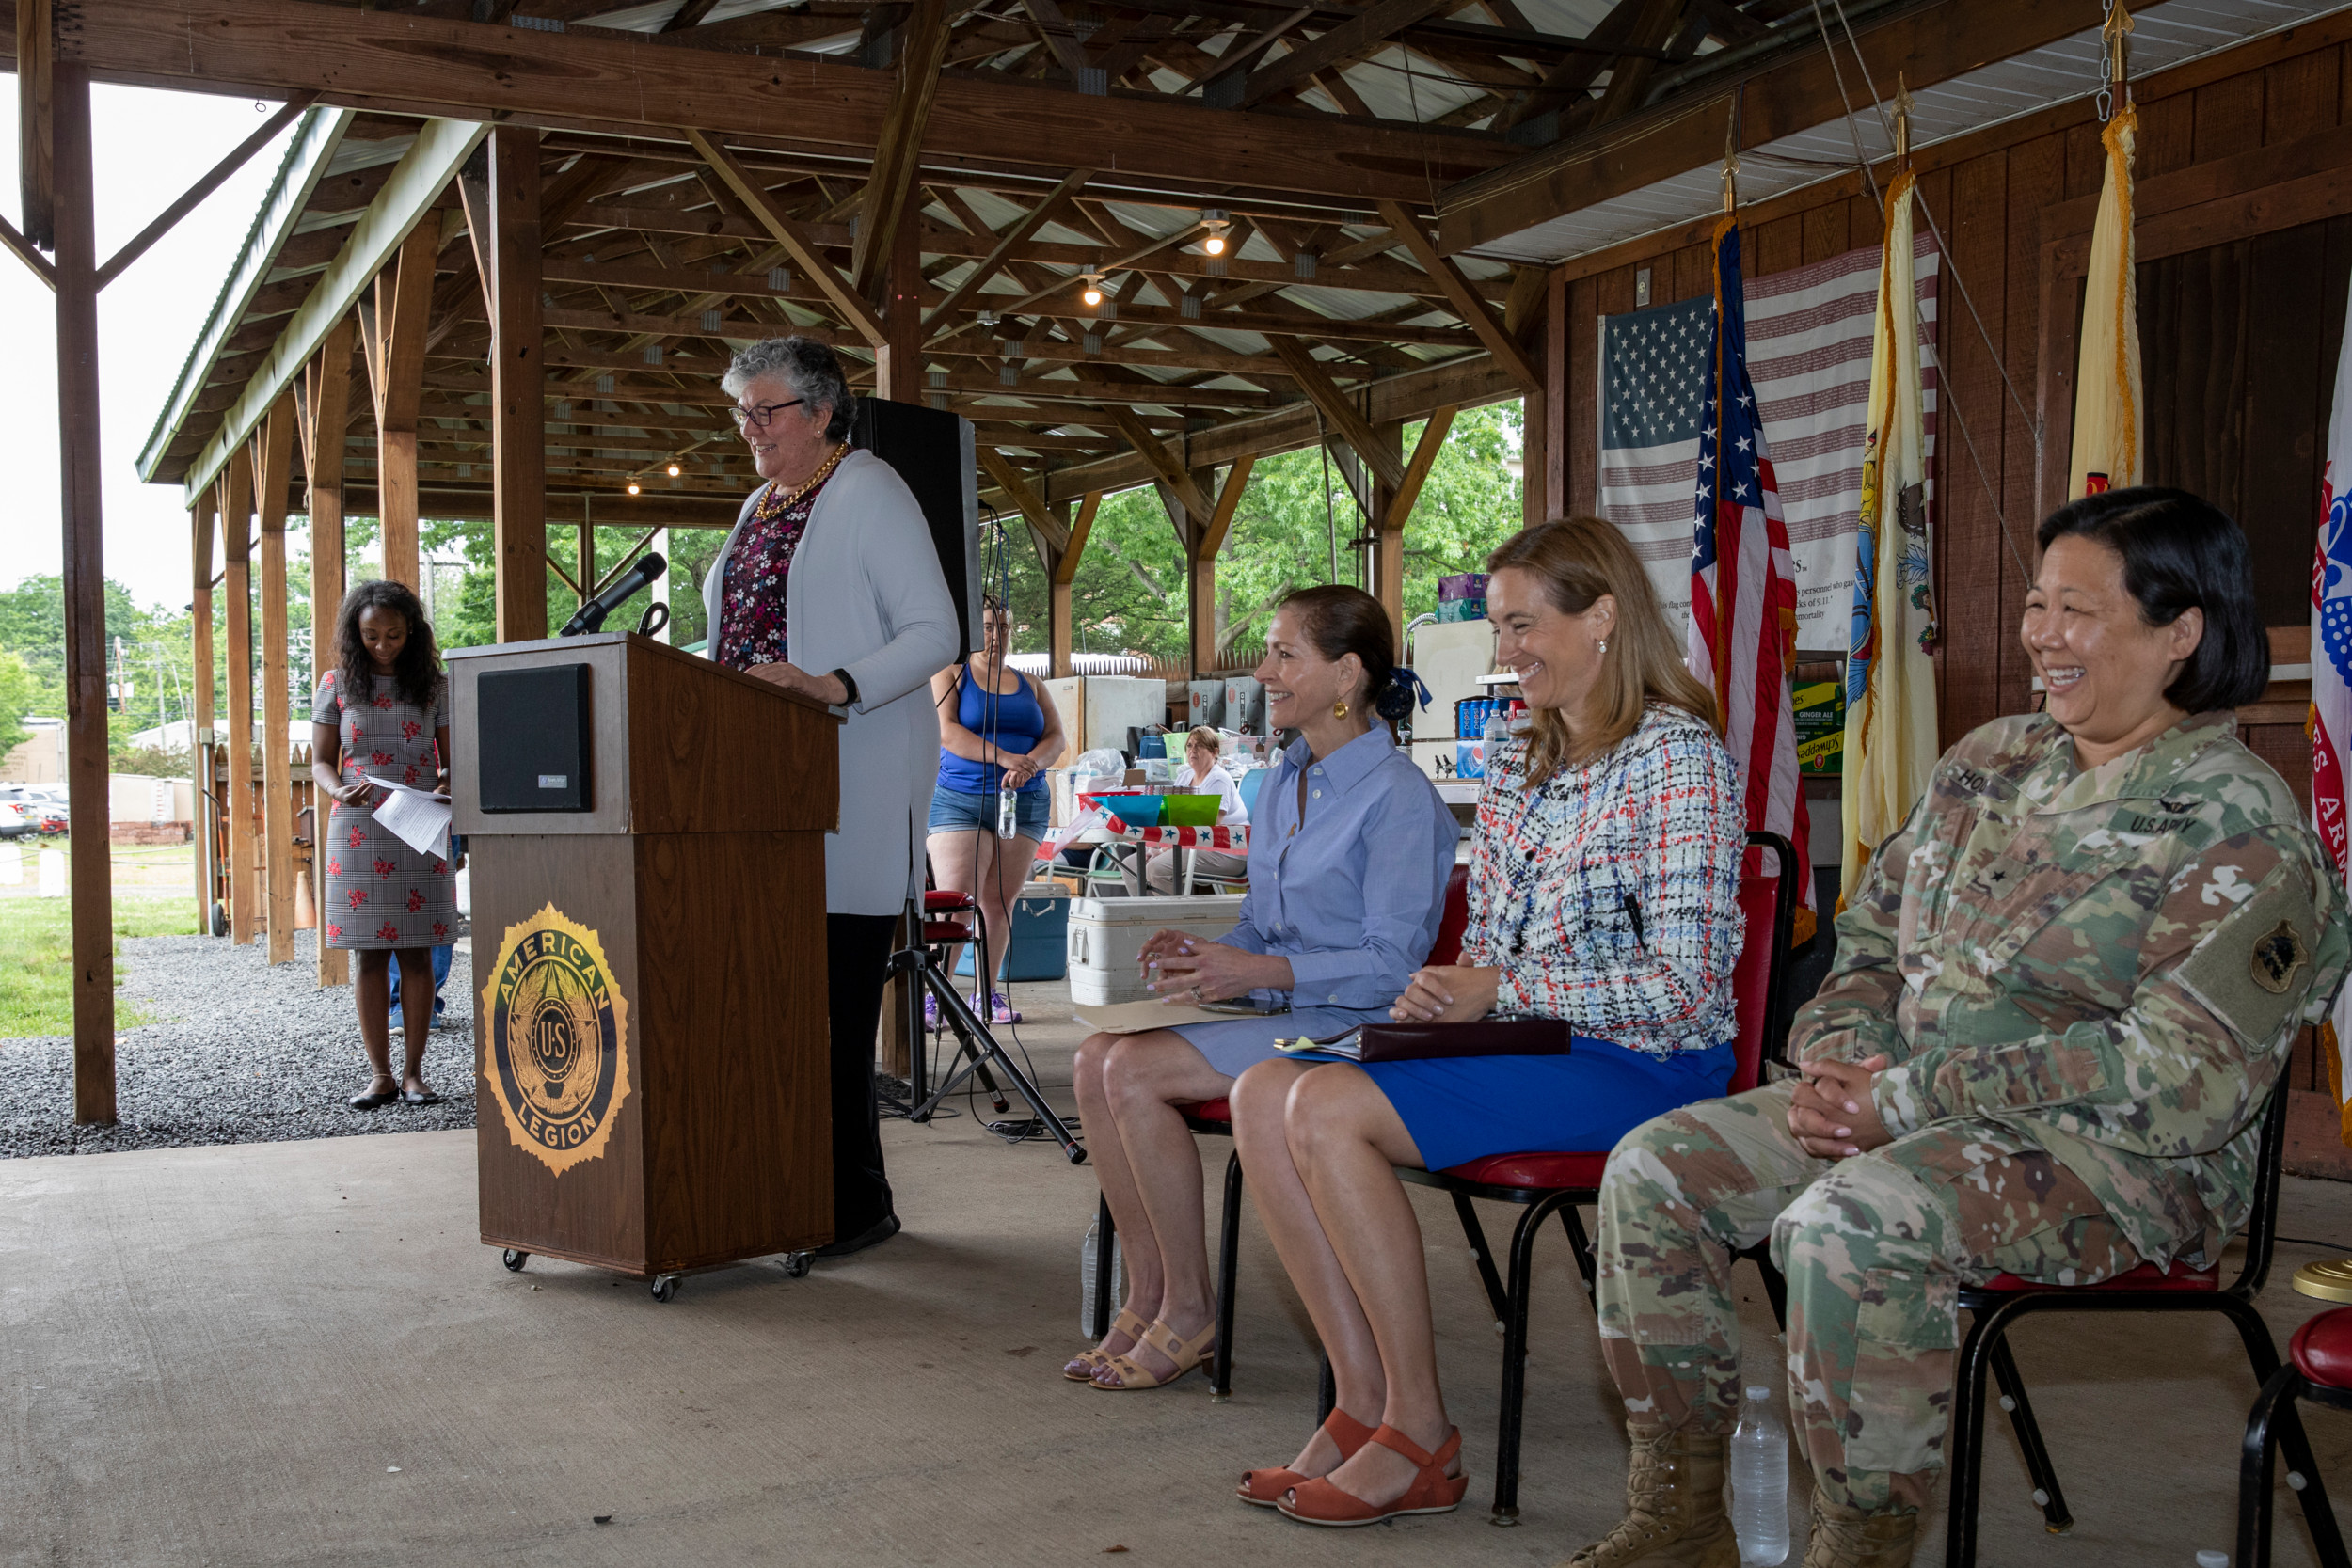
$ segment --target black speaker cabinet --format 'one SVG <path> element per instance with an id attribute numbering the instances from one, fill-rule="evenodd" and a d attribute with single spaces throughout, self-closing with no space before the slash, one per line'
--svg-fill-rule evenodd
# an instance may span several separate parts
<path id="1" fill-rule="evenodd" d="M 479 678 L 476 735 L 471 738 L 478 756 L 482 811 L 486 813 L 589 812 L 595 808 L 591 789 L 591 667 L 586 661 L 530 669 L 485 672 Z"/>
<path id="2" fill-rule="evenodd" d="M 851 434 L 853 443 L 889 463 L 913 492 L 928 523 L 946 579 L 962 626 L 958 662 L 984 640 L 979 617 L 983 585 L 978 548 L 978 509 L 973 425 L 953 412 L 870 397 L 859 398 Z"/>

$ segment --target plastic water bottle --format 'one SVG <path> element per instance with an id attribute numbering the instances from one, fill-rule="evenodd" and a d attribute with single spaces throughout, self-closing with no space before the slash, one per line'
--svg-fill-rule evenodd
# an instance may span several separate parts
<path id="1" fill-rule="evenodd" d="M 1094 1333 L 1094 1303 L 1101 1239 L 1099 1213 L 1081 1243 L 1081 1296 L 1080 1335 L 1091 1337 Z M 1123 1246 L 1115 1235 L 1112 1243 L 1111 1277 L 1108 1297 L 1113 1318 L 1124 1299 Z"/>
<path id="2" fill-rule="evenodd" d="M 1009 840 L 1019 836 L 1017 810 L 1017 791 L 1009 784 L 999 789 L 996 832 L 1000 839 Z"/>
<path id="3" fill-rule="evenodd" d="M 1511 733 L 1508 705 L 1498 700 L 1493 705 L 1486 724 L 1481 748 L 1482 776 L 1497 755 L 1497 742 L 1510 739 Z"/>
<path id="4" fill-rule="evenodd" d="M 2230 1558 L 2227 1552 L 2215 1549 L 2199 1549 L 2196 1554 L 2196 1562 L 2199 1568 L 2229 1568 Z"/>
<path id="5" fill-rule="evenodd" d="M 1771 1389 L 1764 1386 L 1747 1386 L 1731 1446 L 1731 1473 L 1733 1488 L 1733 1521 L 1743 1568 L 1772 1568 L 1786 1561 L 1790 1549 L 1788 1499 L 1788 1433 L 1770 1402 Z"/>

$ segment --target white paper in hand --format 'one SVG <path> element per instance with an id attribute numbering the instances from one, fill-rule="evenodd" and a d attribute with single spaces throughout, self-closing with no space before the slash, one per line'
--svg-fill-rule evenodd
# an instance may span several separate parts
<path id="1" fill-rule="evenodd" d="M 374 775 L 368 775 L 369 781 L 388 790 L 387 799 L 373 809 L 375 820 L 417 851 L 442 860 L 447 860 L 449 832 L 453 816 L 449 797 L 421 790 Z"/>

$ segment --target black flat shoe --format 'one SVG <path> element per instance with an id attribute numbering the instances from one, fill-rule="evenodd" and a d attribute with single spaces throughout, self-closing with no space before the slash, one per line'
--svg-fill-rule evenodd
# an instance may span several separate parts
<path id="1" fill-rule="evenodd" d="M 815 1250 L 813 1257 L 823 1259 L 846 1257 L 883 1243 L 899 1232 L 901 1224 L 898 1216 L 890 1214 L 865 1231 L 846 1240 L 838 1240 Z"/>
<path id="2" fill-rule="evenodd" d="M 442 1097 L 430 1091 L 404 1091 L 399 1096 L 400 1101 L 414 1108 L 442 1103 Z"/>
<path id="3" fill-rule="evenodd" d="M 398 1090 L 389 1090 L 380 1092 L 364 1091 L 350 1098 L 347 1104 L 355 1110 L 375 1110 L 391 1104 L 402 1098 Z"/>

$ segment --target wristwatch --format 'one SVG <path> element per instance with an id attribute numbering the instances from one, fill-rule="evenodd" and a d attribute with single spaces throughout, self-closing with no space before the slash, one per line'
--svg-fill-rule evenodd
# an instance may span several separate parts
<path id="1" fill-rule="evenodd" d="M 841 682 L 845 694 L 842 705 L 855 705 L 859 699 L 859 689 L 845 668 L 837 668 L 829 673 Z"/>

